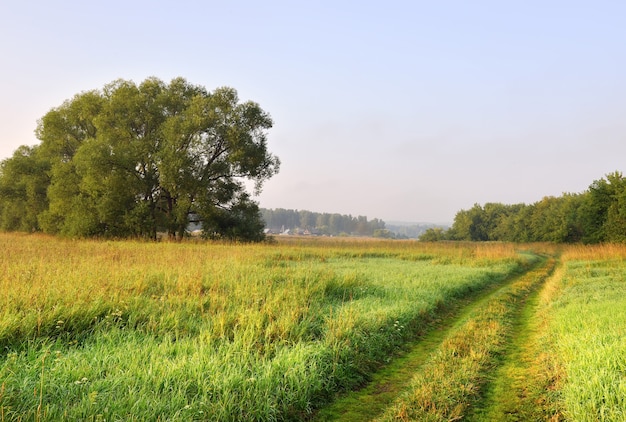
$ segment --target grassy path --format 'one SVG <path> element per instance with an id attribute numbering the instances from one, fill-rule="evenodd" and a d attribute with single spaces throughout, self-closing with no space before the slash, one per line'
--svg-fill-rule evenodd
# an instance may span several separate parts
<path id="1" fill-rule="evenodd" d="M 542 398 L 541 383 L 532 369 L 540 352 L 537 337 L 540 330 L 540 321 L 537 317 L 539 290 L 534 290 L 524 302 L 522 307 L 515 314 L 499 366 L 491 374 L 483 390 L 482 398 L 469 413 L 465 420 L 470 421 L 518 421 L 545 420 L 542 404 L 546 401 Z"/>
<path id="2" fill-rule="evenodd" d="M 494 323 L 485 316 L 483 310 L 496 306 L 497 312 L 502 308 L 498 302 L 514 302 L 514 306 L 505 306 L 507 321 L 503 321 L 503 329 L 493 335 L 501 337 L 510 336 L 513 331 L 523 331 L 522 326 L 523 315 L 529 307 L 521 307 L 528 295 L 551 270 L 554 262 L 544 259 L 523 274 L 512 277 L 503 283 L 459 301 L 445 312 L 434 328 L 413 345 L 408 353 L 397 359 L 376 374 L 371 383 L 362 389 L 344 396 L 318 413 L 316 421 L 361 421 L 375 419 L 381 415 L 387 419 L 413 420 L 406 412 L 406 404 L 398 404 L 398 398 L 404 396 L 406 400 L 411 401 L 408 397 L 415 388 L 415 375 L 427 372 L 443 349 L 458 348 L 460 342 L 473 341 L 468 337 L 473 331 L 467 328 L 468 324 L 480 331 L 480 323 L 475 322 L 482 319 L 490 328 Z M 468 385 L 471 390 L 476 390 L 475 385 L 479 384 L 479 380 L 469 380 Z M 447 377 L 447 368 L 437 368 L 435 372 L 439 371 Z M 491 362 L 482 368 L 481 373 L 488 367 L 497 366 Z M 495 338 L 494 348 L 504 339 Z M 440 419 L 435 418 L 431 420 L 453 420 L 447 416 Z M 433 403 L 432 407 L 444 408 Z M 491 406 L 484 406 L 485 413 Z M 519 357 L 513 357 L 511 361 L 517 361 Z M 464 338 L 455 341 L 455 336 Z M 479 421 L 482 414 L 476 413 Z M 414 420 L 420 420 L 421 416 L 416 416 Z M 523 340 L 519 339 L 520 345 Z"/>

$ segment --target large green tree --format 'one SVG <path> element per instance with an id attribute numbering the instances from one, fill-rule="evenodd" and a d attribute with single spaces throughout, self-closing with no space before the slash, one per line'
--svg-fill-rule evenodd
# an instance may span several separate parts
<path id="1" fill-rule="evenodd" d="M 240 102 L 236 91 L 231 88 L 218 88 L 212 92 L 178 77 L 167 84 L 156 78 L 149 78 L 138 85 L 131 81 L 119 80 L 107 85 L 103 89 L 81 93 L 48 112 L 39 122 L 36 133 L 41 142 L 38 148 L 37 160 L 44 160 L 46 177 L 39 187 L 47 193 L 46 204 L 35 219 L 44 231 L 75 236 L 156 237 L 158 232 L 165 232 L 172 236 L 183 236 L 190 219 L 202 221 L 206 236 L 246 240 L 259 240 L 262 236 L 263 224 L 258 206 L 246 191 L 249 184 L 257 194 L 265 181 L 278 172 L 280 161 L 267 150 L 267 130 L 273 126 L 270 116 L 255 102 Z M 2 166 L 11 170 L 17 159 L 12 157 Z M 20 157 L 29 157 L 31 153 L 21 152 Z"/>

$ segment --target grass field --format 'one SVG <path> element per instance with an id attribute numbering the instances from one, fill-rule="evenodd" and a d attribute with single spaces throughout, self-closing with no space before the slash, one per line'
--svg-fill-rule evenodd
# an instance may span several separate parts
<path id="1" fill-rule="evenodd" d="M 513 245 L 340 239 L 284 239 L 270 244 L 166 243 L 75 241 L 32 235 L 0 234 L 0 392 L 0 421 L 113 420 L 304 420 L 332 401 L 338 393 L 364 386 L 378 371 L 439 323 L 440 315 L 463 298 L 494 287 L 538 264 L 537 255 L 517 252 Z M 551 344 L 552 354 L 543 361 L 557 391 L 551 397 L 569 420 L 600 420 L 597 415 L 616 418 L 624 412 L 624 317 L 623 294 L 611 295 L 617 287 L 623 293 L 624 263 L 617 250 L 570 249 L 563 252 L 562 264 L 542 291 L 540 309 L 544 330 L 540 340 Z M 520 284 L 501 290 L 498 297 L 507 304 L 529 289 Z M 503 309 L 495 302 L 476 311 L 477 319 L 495 330 L 497 324 L 483 315 Z M 432 373 L 454 386 L 452 372 L 434 369 Z M 433 361 L 446 362 L 445 352 L 435 350 Z M 444 344 L 460 350 L 454 341 L 454 329 Z M 482 377 L 472 382 L 479 398 Z M 502 350 L 501 338 L 494 338 L 494 351 Z M 475 334 L 488 334 L 474 323 Z M 471 336 L 461 341 L 470 342 L 483 341 Z M 600 347 L 605 352 L 600 358 L 593 351 Z M 598 314 L 595 319 L 580 316 L 588 313 Z M 581 406 L 581 394 L 590 395 Z M 409 416 L 410 403 L 402 410 Z M 457 331 L 469 335 L 469 328 Z"/>
<path id="2" fill-rule="evenodd" d="M 506 345 L 505 339 L 509 337 L 520 303 L 527 298 L 530 292 L 540 284 L 551 271 L 553 264 L 550 263 L 526 274 L 488 297 L 454 327 L 439 348 L 416 374 L 405 394 L 378 420 L 385 421 L 401 420 L 428 421 L 451 421 L 464 419 L 471 413 L 470 408 L 477 403 L 491 372 L 497 365 Z M 503 414 L 488 411 L 469 420 L 499 421 L 507 419 Z M 497 404 L 501 404 L 502 400 L 496 400 Z M 509 390 L 505 396 L 511 395 Z M 518 420 L 534 420 L 522 418 Z"/>
<path id="3" fill-rule="evenodd" d="M 399 368 L 393 365 L 376 377 L 382 383 L 370 385 L 361 392 L 350 394 L 322 413 L 322 420 L 441 421 L 459 420 L 470 421 L 626 421 L 626 265 L 626 247 L 614 245 L 553 247 L 549 245 L 528 245 L 537 251 L 542 251 L 549 256 L 546 263 L 513 279 L 482 299 L 476 300 L 454 320 L 452 327 L 425 337 L 408 355 L 400 360 L 404 368 L 410 368 L 412 379 L 409 383 L 404 382 L 405 374 L 398 375 Z M 379 390 L 384 396 L 391 383 L 405 385 L 394 401 L 379 409 Z"/>
<path id="4" fill-rule="evenodd" d="M 553 348 L 553 360 L 558 362 L 554 374 L 558 381 L 559 401 L 566 419 L 574 421 L 626 421 L 626 246 L 604 245 L 603 246 L 573 247 L 565 249 L 562 256 L 563 266 L 561 275 L 555 282 L 554 290 L 548 303 L 550 327 L 550 342 Z"/>
<path id="5" fill-rule="evenodd" d="M 1 235 L 2 260 L 0 332 L 1 362 L 0 416 L 5 420 L 107 419 L 192 419 L 251 420 L 300 419 L 328 401 L 334 393 L 363 383 L 407 341 L 416 337 L 448 301 L 499 280 L 520 267 L 521 259 L 509 245 L 419 245 L 414 242 L 368 242 L 358 241 L 293 242 L 262 245 L 73 241 L 34 236 Z"/>

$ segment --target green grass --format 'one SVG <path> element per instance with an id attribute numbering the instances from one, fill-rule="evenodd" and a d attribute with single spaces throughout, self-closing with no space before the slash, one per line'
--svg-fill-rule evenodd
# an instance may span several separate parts
<path id="1" fill-rule="evenodd" d="M 530 264 L 533 255 L 515 252 L 512 245 L 455 243 L 435 244 L 344 239 L 284 240 L 271 244 L 163 243 L 74 241 L 38 236 L 0 234 L 0 421 L 113 420 L 304 420 L 342 393 L 366 385 L 379 369 L 401 354 L 456 302 L 488 289 Z M 507 346 L 507 337 L 517 328 L 518 308 L 543 274 L 527 275 L 486 302 L 476 302 L 475 312 L 417 369 L 410 392 L 387 410 L 383 419 L 446 420 L 472 416 L 471 407 L 481 400 L 490 376 L 514 381 L 493 384 L 494 395 L 511 388 L 513 397 L 497 409 L 472 414 L 477 419 L 528 406 L 528 397 L 553 420 L 592 421 L 619 421 L 626 420 L 626 246 L 565 247 L 559 268 L 538 296 L 537 313 L 521 316 L 529 321 L 524 335 Z M 502 362 L 503 377 L 491 371 Z"/>
<path id="2" fill-rule="evenodd" d="M 617 245 L 604 245 L 592 247 L 564 247 L 561 263 L 539 292 L 528 295 L 529 289 L 546 279 L 549 272 L 528 275 L 485 303 L 475 302 L 471 307 L 476 311 L 427 358 L 418 346 L 415 357 L 407 356 L 411 364 L 393 362 L 414 375 L 413 383 L 407 388 L 403 377 L 392 371 L 376 376 L 376 382 L 330 409 L 320 413 L 322 420 L 369 420 L 386 407 L 384 415 L 376 420 L 433 421 L 442 420 L 513 421 L 540 420 L 562 421 L 625 421 L 626 415 L 626 247 Z M 400 395 L 393 406 L 388 405 L 391 398 Z M 341 410 L 359 408 L 354 411 Z"/>
<path id="3" fill-rule="evenodd" d="M 471 413 L 471 409 L 479 400 L 488 375 L 499 364 L 499 356 L 503 352 L 517 313 L 530 292 L 544 281 L 553 264 L 526 273 L 513 283 L 502 288 L 475 305 L 465 320 L 461 320 L 442 344 L 416 373 L 410 385 L 394 404 L 377 420 L 386 421 L 396 420 L 411 421 L 444 421 L 459 420 L 465 418 Z"/>
<path id="4" fill-rule="evenodd" d="M 508 246 L 460 244 L 426 245 L 413 242 L 325 241 L 261 245 L 71 241 L 35 236 L 0 235 L 3 259 L 0 263 L 0 288 L 7 293 L 0 298 L 0 419 L 8 420 L 302 420 L 338 393 L 365 383 L 377 369 L 425 330 L 429 320 L 452 300 L 495 283 L 518 269 L 527 259 Z"/>
<path id="5" fill-rule="evenodd" d="M 545 359 L 545 350 L 551 347 L 545 340 L 544 308 L 540 306 L 540 298 L 544 296 L 547 288 L 555 278 L 551 275 L 543 285 L 541 290 L 534 290 L 523 300 L 519 311 L 513 312 L 506 343 L 494 370 L 487 377 L 487 383 L 476 406 L 470 412 L 466 419 L 470 421 L 524 421 L 557 420 L 558 411 L 554 408 L 551 392 L 554 386 L 551 380 L 541 368 L 547 363 Z"/>
<path id="6" fill-rule="evenodd" d="M 567 261 L 560 282 L 560 293 L 552 302 L 550 326 L 554 352 L 560 363 L 560 398 L 566 419 L 580 421 L 626 421 L 626 263 L 621 256 L 612 259 L 586 260 L 572 259 Z"/>
<path id="7" fill-rule="evenodd" d="M 364 388 L 342 395 L 329 406 L 322 409 L 316 415 L 315 420 L 324 421 L 338 420 L 347 422 L 352 421 L 359 422 L 371 419 L 382 414 L 409 385 L 413 376 L 420 371 L 422 366 L 428 359 L 431 354 L 439 348 L 454 325 L 460 320 L 465 320 L 470 313 L 483 304 L 487 297 L 504 285 L 499 283 L 495 283 L 482 290 L 478 290 L 467 295 L 457 301 L 451 302 L 433 319 L 432 324 L 428 331 L 417 340 L 407 345 L 407 352 L 401 352 L 399 356 L 379 371 L 375 373 L 371 381 Z M 511 283 L 518 275 L 505 279 L 502 283 Z M 535 260 L 537 256 L 529 256 L 529 264 Z"/>

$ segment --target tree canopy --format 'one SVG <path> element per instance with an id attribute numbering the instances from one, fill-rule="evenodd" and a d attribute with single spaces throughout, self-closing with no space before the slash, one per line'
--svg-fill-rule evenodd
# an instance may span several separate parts
<path id="1" fill-rule="evenodd" d="M 226 87 L 209 92 L 203 87 L 190 84 L 184 78 L 175 78 L 168 85 L 156 78 L 149 78 L 138 85 L 131 81 L 117 80 L 98 90 L 83 92 L 50 111 L 38 121 L 36 134 L 41 143 L 33 147 L 22 147 L 0 165 L 0 227 L 6 230 L 38 230 L 72 236 L 155 237 L 159 231 L 174 236 L 182 236 L 191 219 L 201 222 L 205 236 L 246 240 L 260 240 L 263 236 L 263 224 L 257 203 L 252 200 L 246 186 L 253 186 L 254 193 L 260 192 L 264 182 L 279 171 L 280 160 L 267 150 L 267 130 L 272 127 L 272 119 L 256 102 L 239 102 L 236 90 Z"/>
<path id="2" fill-rule="evenodd" d="M 587 191 L 577 194 L 566 193 L 559 197 L 546 197 L 530 205 L 524 204 L 507 205 L 498 203 L 476 204 L 468 210 L 462 210 L 457 213 L 452 227 L 445 234 L 444 239 L 454 240 L 572 243 L 626 242 L 626 179 L 621 173 L 616 171 L 592 183 Z M 431 239 L 427 237 L 422 240 Z"/>

